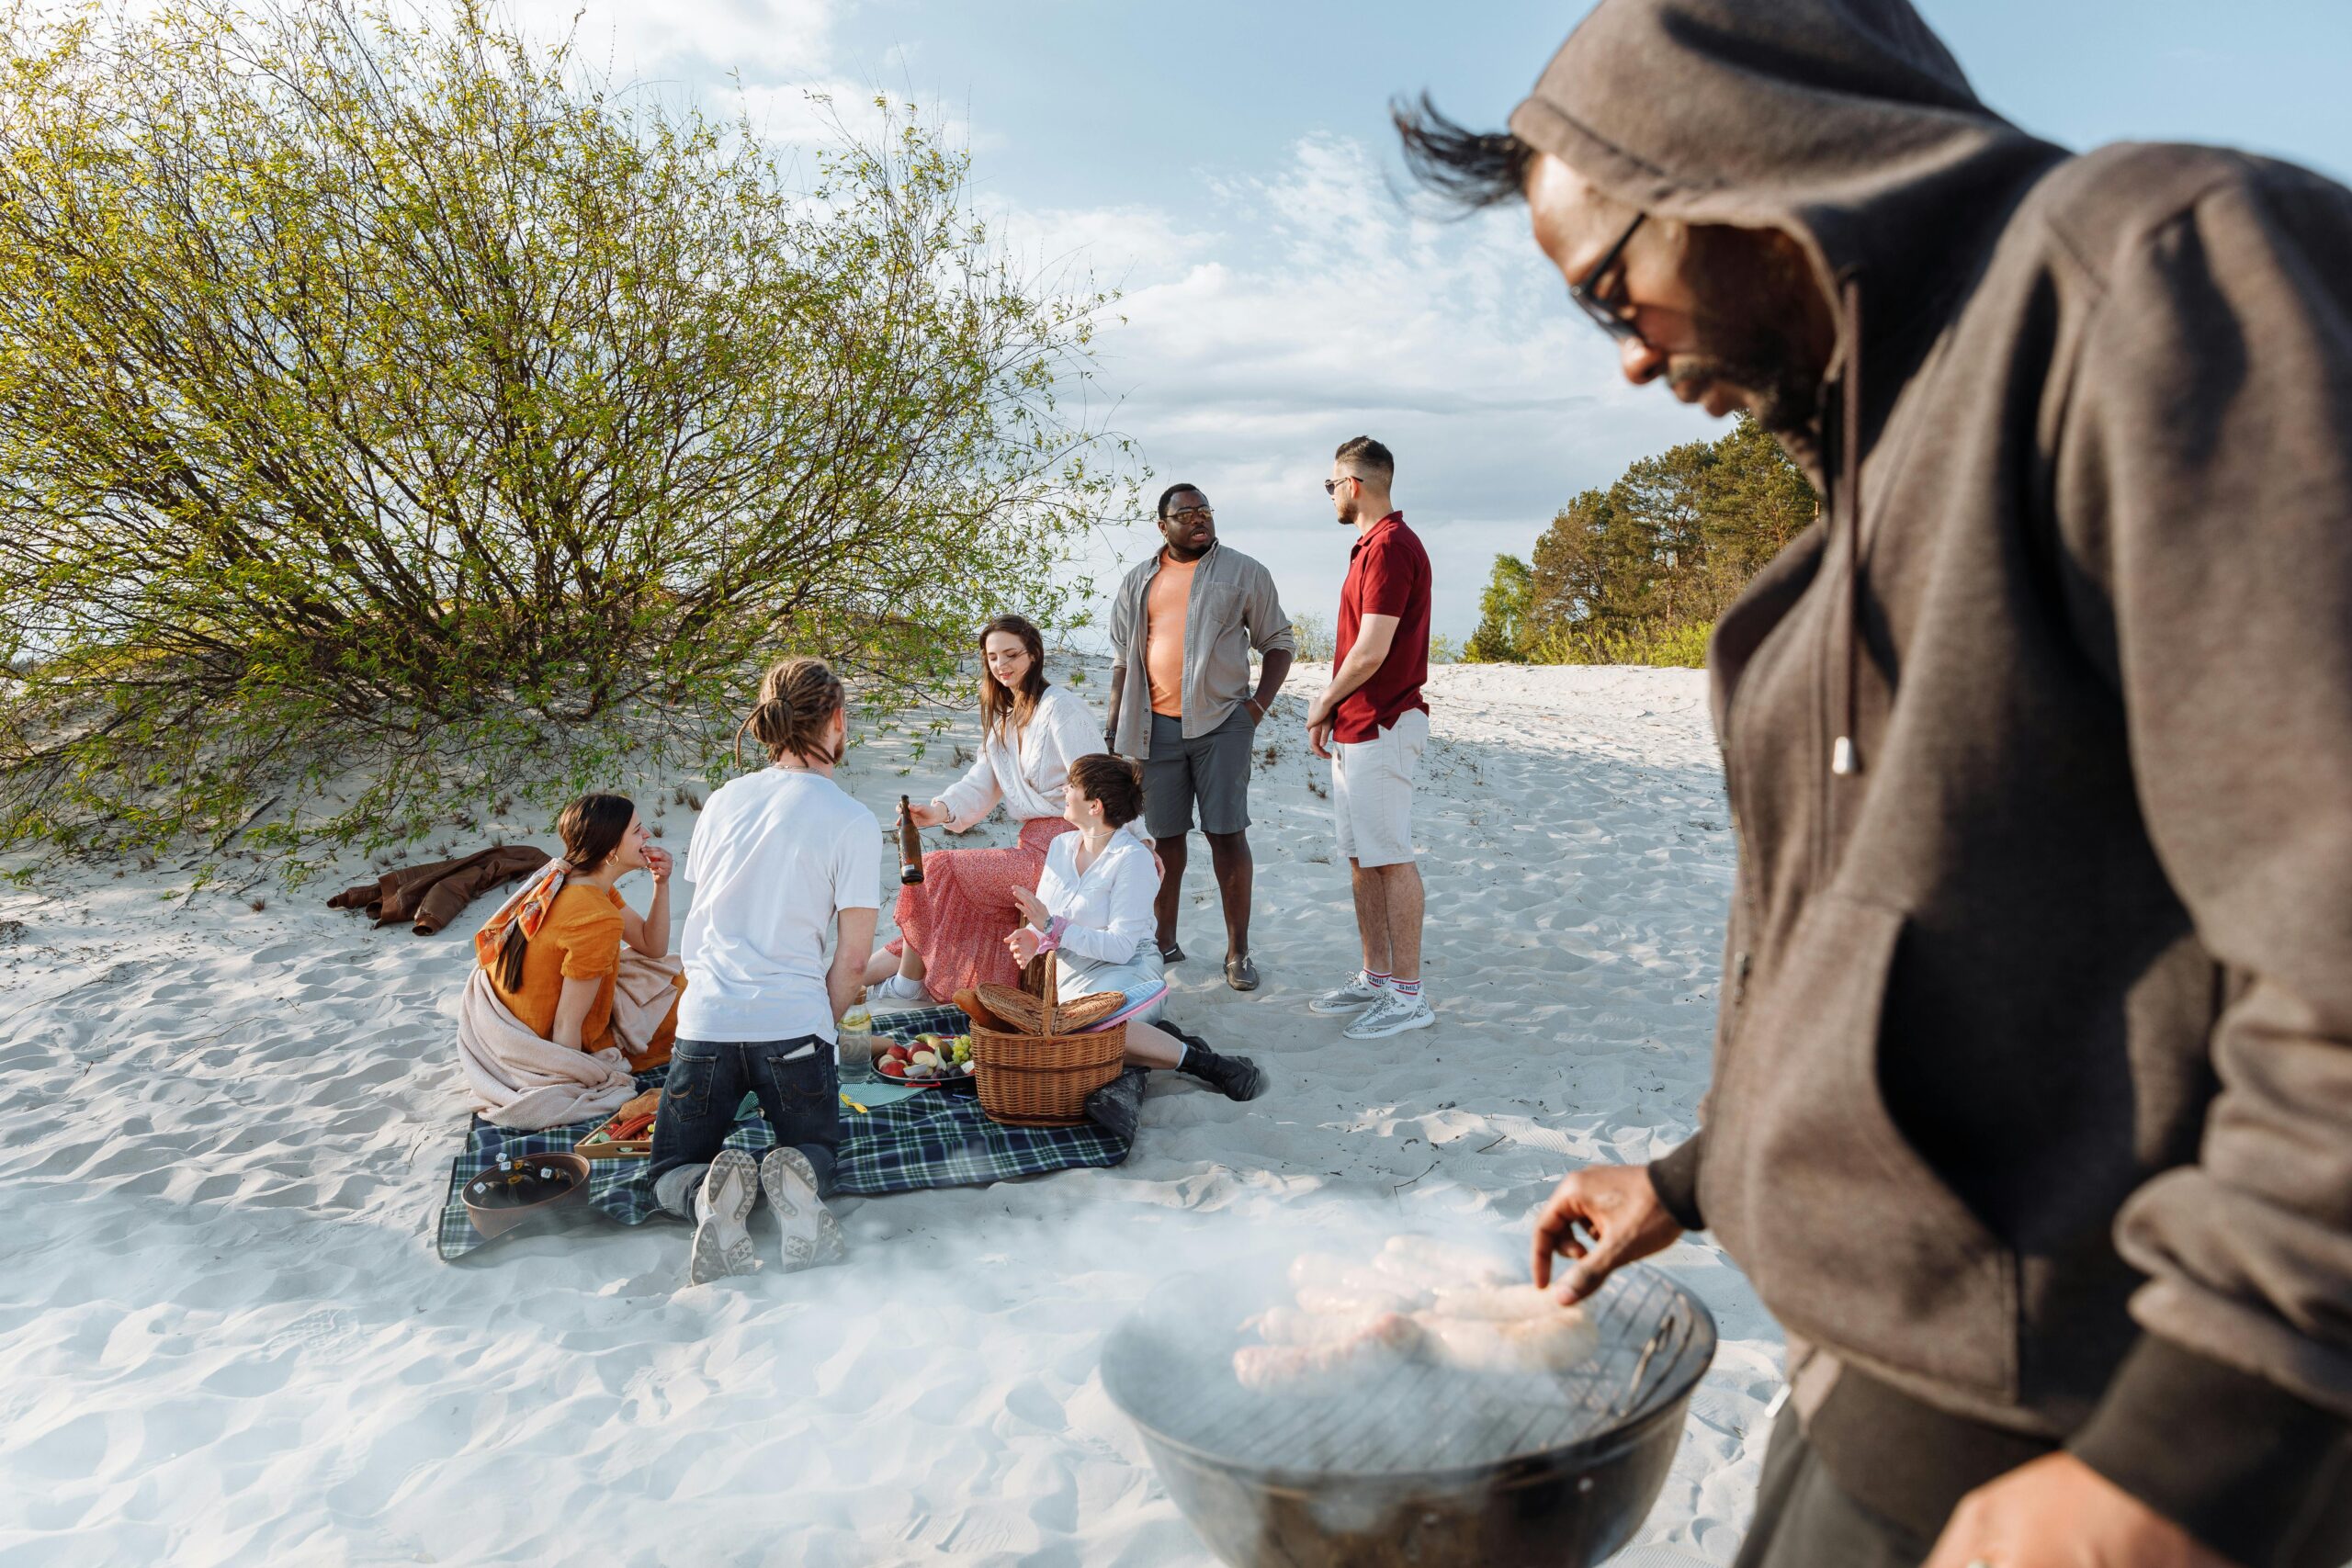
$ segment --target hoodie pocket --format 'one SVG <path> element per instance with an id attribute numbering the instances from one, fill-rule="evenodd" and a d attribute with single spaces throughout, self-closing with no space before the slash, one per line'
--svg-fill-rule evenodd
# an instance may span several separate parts
<path id="1" fill-rule="evenodd" d="M 2015 1258 L 1920 1156 L 1889 1112 L 1880 1088 L 1879 1059 L 1905 1043 L 1882 1037 L 1888 987 L 1894 980 L 1906 917 L 1900 911 L 1838 896 L 1817 896 L 1770 979 L 1753 986 L 1713 1095 L 1701 1206 L 1768 1306 L 1792 1332 L 1891 1371 L 2012 1399 L 2016 1395 L 2018 1287 Z"/>

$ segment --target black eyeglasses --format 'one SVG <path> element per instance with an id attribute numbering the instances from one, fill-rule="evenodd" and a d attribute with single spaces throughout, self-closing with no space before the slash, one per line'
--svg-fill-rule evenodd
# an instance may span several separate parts
<path id="1" fill-rule="evenodd" d="M 1637 214 L 1615 242 L 1581 279 L 1570 285 L 1569 293 L 1573 301 L 1611 337 L 1621 342 L 1640 341 L 1641 334 L 1637 324 L 1616 307 L 1603 300 L 1597 292 L 1599 284 L 1617 264 L 1628 242 L 1643 223 L 1647 214 Z"/>
<path id="2" fill-rule="evenodd" d="M 1208 520 L 1213 518 L 1213 510 L 1207 505 L 1176 510 L 1167 514 L 1170 520 L 1181 522 L 1198 520 Z"/>
<path id="3" fill-rule="evenodd" d="M 1359 476 L 1348 475 L 1336 479 L 1327 479 L 1322 486 L 1328 495 L 1335 494 L 1337 489 L 1340 484 L 1351 482 L 1359 484 L 1363 482 Z"/>

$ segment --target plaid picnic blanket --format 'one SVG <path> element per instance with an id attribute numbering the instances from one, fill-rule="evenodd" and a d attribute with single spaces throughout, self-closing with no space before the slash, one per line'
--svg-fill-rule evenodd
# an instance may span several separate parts
<path id="1" fill-rule="evenodd" d="M 1125 1161 L 1130 1143 L 1094 1123 L 1067 1129 L 1005 1127 L 987 1119 L 970 1091 L 944 1088 L 861 1114 L 845 1110 L 835 1181 L 840 1191 L 865 1196 L 989 1182 L 1081 1167 L 1108 1168 Z M 534 1133 L 503 1129 L 474 1117 L 453 1167 L 436 1224 L 436 1250 L 442 1260 L 453 1260 L 484 1244 L 462 1201 L 465 1184 L 508 1158 L 571 1151 L 603 1119 Z M 653 1197 L 646 1158 L 592 1160 L 587 1203 L 625 1224 L 639 1224 L 660 1212 Z M 925 1032 L 961 1032 L 966 1015 L 950 1007 L 896 1012 L 876 1021 L 902 1040 Z M 739 1119 L 726 1144 L 759 1157 L 775 1141 L 765 1118 L 754 1107 Z M 1133 1067 L 1097 1094 L 1141 1097 L 1144 1073 Z M 639 1089 L 659 1086 L 667 1068 L 638 1076 Z"/>

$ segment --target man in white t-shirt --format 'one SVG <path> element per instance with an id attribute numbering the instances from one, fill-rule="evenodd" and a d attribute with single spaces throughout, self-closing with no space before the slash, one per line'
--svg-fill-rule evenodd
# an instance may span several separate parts
<path id="1" fill-rule="evenodd" d="M 747 728 L 768 747 L 773 766 L 730 781 L 713 793 L 697 823 L 678 874 L 694 888 L 680 950 L 689 983 L 680 1003 L 678 1038 L 654 1130 L 650 1169 L 658 1203 L 696 1224 L 689 1280 L 694 1283 L 759 1268 L 743 1221 L 763 1190 L 783 1223 L 786 1269 L 835 1261 L 842 1251 L 837 1227 L 824 1206 L 840 1137 L 835 1020 L 855 1004 L 872 946 L 881 897 L 881 823 L 832 780 L 846 739 L 842 684 L 820 661 L 797 659 L 771 670 Z M 723 1146 L 744 1093 L 754 1095 L 777 1136 L 763 1162 Z M 829 962 L 826 938 L 838 931 Z"/>

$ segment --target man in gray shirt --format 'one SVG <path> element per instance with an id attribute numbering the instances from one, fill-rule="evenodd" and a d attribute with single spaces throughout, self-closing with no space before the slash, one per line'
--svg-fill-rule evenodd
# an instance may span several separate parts
<path id="1" fill-rule="evenodd" d="M 1115 594 L 1111 625 L 1114 666 L 1105 742 L 1111 751 L 1143 763 L 1146 826 L 1166 867 L 1157 903 L 1158 942 L 1166 963 L 1182 961 L 1175 930 L 1195 800 L 1220 892 L 1227 939 L 1225 976 L 1234 990 L 1253 991 L 1260 982 L 1248 949 L 1253 865 L 1246 834 L 1252 739 L 1294 662 L 1295 641 L 1270 575 L 1261 563 L 1219 543 L 1209 501 L 1197 486 L 1178 483 L 1162 493 L 1157 511 L 1165 547 L 1127 573 Z M 1256 690 L 1250 691 L 1250 660 L 1253 649 L 1262 660 Z"/>

